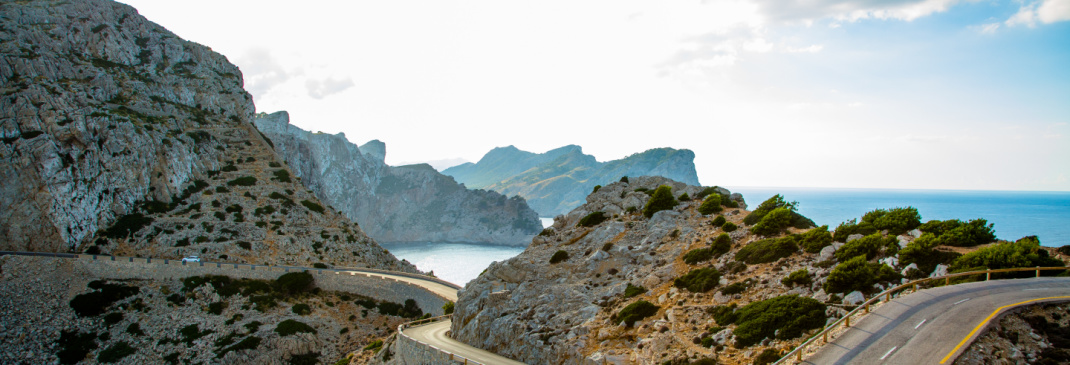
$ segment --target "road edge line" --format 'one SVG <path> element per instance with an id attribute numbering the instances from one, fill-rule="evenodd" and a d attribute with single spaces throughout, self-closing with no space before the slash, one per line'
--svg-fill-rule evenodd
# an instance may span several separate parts
<path id="1" fill-rule="evenodd" d="M 969 341 L 980 329 L 985 327 L 991 319 L 1006 308 L 1014 307 L 1033 302 L 1052 299 L 1065 299 L 1070 298 L 1070 296 L 1057 296 L 1055 297 L 1051 297 L 1032 299 L 1012 304 L 999 307 L 982 321 L 955 347 L 940 361 L 940 364 L 944 364 L 955 354 L 959 351 L 961 347 Z"/>

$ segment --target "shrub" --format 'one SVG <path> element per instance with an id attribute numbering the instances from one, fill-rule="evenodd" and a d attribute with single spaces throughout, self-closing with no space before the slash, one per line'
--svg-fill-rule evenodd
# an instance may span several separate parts
<path id="1" fill-rule="evenodd" d="M 548 227 L 544 229 L 537 235 L 542 236 L 551 236 L 554 234 L 554 230 L 552 227 Z"/>
<path id="2" fill-rule="evenodd" d="M 682 201 L 690 201 L 691 199 L 691 197 L 685 192 L 678 197 L 677 200 Z"/>
<path id="3" fill-rule="evenodd" d="M 600 185 L 595 185 L 591 193 L 592 194 L 596 193 L 596 192 L 602 188 L 602 186 Z"/>
<path id="4" fill-rule="evenodd" d="M 222 302 L 214 302 L 208 305 L 208 313 L 216 315 L 221 315 L 224 309 L 228 307 L 228 303 L 220 301 Z"/>
<path id="5" fill-rule="evenodd" d="M 725 224 L 721 226 L 721 228 L 724 232 L 731 232 L 735 231 L 738 227 L 734 223 L 730 222 L 726 222 Z"/>
<path id="6" fill-rule="evenodd" d="M 227 182 L 227 186 L 252 186 L 256 184 L 257 178 L 250 176 L 243 176 L 245 177 L 240 177 Z"/>
<path id="7" fill-rule="evenodd" d="M 959 270 L 967 268 L 982 267 L 989 269 L 995 269 L 1027 267 L 1065 266 L 1062 261 L 1049 256 L 1048 251 L 1042 248 L 1036 236 L 1028 236 L 1013 242 L 1005 242 L 986 247 L 964 255 L 954 260 L 950 267 L 951 270 Z"/>
<path id="8" fill-rule="evenodd" d="M 121 322 L 124 317 L 123 313 L 119 312 L 114 312 L 108 314 L 104 316 L 104 324 L 108 326 L 113 325 L 119 322 Z"/>
<path id="9" fill-rule="evenodd" d="M 150 217 L 146 217 L 140 213 L 132 213 L 121 217 L 110 227 L 103 232 L 103 236 L 113 239 L 117 239 L 126 238 L 144 228 L 152 223 L 154 219 Z"/>
<path id="10" fill-rule="evenodd" d="M 884 237 L 879 233 L 875 233 L 864 237 L 848 242 L 838 249 L 834 255 L 839 261 L 843 262 L 859 255 L 865 255 L 867 260 L 873 259 L 880 256 L 883 251 L 887 255 L 894 255 L 898 249 L 896 237 Z"/>
<path id="11" fill-rule="evenodd" d="M 291 311 L 295 314 L 303 316 L 306 315 L 311 314 L 311 309 L 309 305 L 304 303 L 299 303 L 292 306 Z"/>
<path id="12" fill-rule="evenodd" d="M 694 264 L 711 259 L 713 256 L 712 250 L 709 248 L 700 248 L 691 250 L 683 255 L 683 261 L 688 264 Z"/>
<path id="13" fill-rule="evenodd" d="M 720 293 L 726 295 L 732 295 L 742 293 L 748 289 L 751 285 L 752 281 L 748 279 L 730 284 L 720 290 Z"/>
<path id="14" fill-rule="evenodd" d="M 877 232 L 877 229 L 868 222 L 856 223 L 856 220 L 853 219 L 842 223 L 835 229 L 833 237 L 836 242 L 846 242 L 848 236 L 855 234 L 869 235 Z"/>
<path id="15" fill-rule="evenodd" d="M 975 219 L 965 223 L 956 219 L 944 221 L 929 221 L 919 227 L 920 230 L 927 233 L 932 233 L 937 237 L 939 245 L 944 245 L 960 247 L 970 247 L 988 243 L 995 241 L 996 237 L 993 228 L 993 224 L 988 224 L 985 219 Z"/>
<path id="16" fill-rule="evenodd" d="M 319 359 L 320 353 L 316 352 L 311 352 L 309 353 L 292 355 L 290 359 L 288 360 L 288 364 L 293 365 L 314 365 L 319 364 Z"/>
<path id="17" fill-rule="evenodd" d="M 781 233 L 791 224 L 791 211 L 786 208 L 776 208 L 764 216 L 758 223 L 751 227 L 750 231 L 755 234 L 765 236 L 773 236 Z"/>
<path id="18" fill-rule="evenodd" d="M 801 297 L 794 295 L 785 295 L 757 302 L 753 302 L 739 309 L 735 314 L 737 318 L 734 322 L 738 324 L 734 332 L 737 339 L 737 347 L 744 347 L 753 345 L 766 338 L 789 339 L 799 337 L 805 331 L 816 328 L 821 328 L 826 322 L 825 310 L 826 306 L 820 302 L 811 298 Z"/>
<path id="19" fill-rule="evenodd" d="M 366 350 L 364 351 L 370 350 L 374 352 L 376 352 L 380 349 L 381 349 L 383 345 L 383 340 L 379 339 L 372 342 L 365 346 L 362 350 Z"/>
<path id="20" fill-rule="evenodd" d="M 950 264 L 953 260 L 961 255 L 957 253 L 953 252 L 937 250 L 936 247 L 939 243 L 938 237 L 931 233 L 925 233 L 921 236 L 908 244 L 898 252 L 899 260 L 902 265 L 916 264 L 919 270 L 925 273 L 929 273 L 933 271 L 938 264 Z"/>
<path id="21" fill-rule="evenodd" d="M 673 209 L 678 203 L 672 194 L 672 188 L 666 185 L 662 185 L 657 188 L 650 199 L 644 207 L 643 213 L 645 217 L 650 218 L 658 211 Z"/>
<path id="22" fill-rule="evenodd" d="M 804 233 L 799 236 L 799 243 L 803 250 L 810 253 L 818 253 L 825 247 L 831 244 L 833 240 L 832 235 L 828 230 L 828 225 L 824 225 L 810 230 Z"/>
<path id="23" fill-rule="evenodd" d="M 224 357 L 227 353 L 234 351 L 249 350 L 256 349 L 261 342 L 260 338 L 256 336 L 250 336 L 235 344 L 218 351 L 216 357 L 220 358 Z"/>
<path id="24" fill-rule="evenodd" d="M 630 304 L 617 313 L 616 319 L 618 322 L 622 322 L 626 324 L 626 326 L 631 327 L 635 322 L 654 315 L 659 309 L 659 307 L 645 300 L 640 300 L 631 304 Z"/>
<path id="25" fill-rule="evenodd" d="M 309 291 L 313 288 L 314 278 L 309 272 L 295 272 L 293 273 L 287 273 L 280 276 L 274 281 L 272 285 L 275 290 L 285 295 L 292 295 L 302 293 Z"/>
<path id="26" fill-rule="evenodd" d="M 730 237 L 727 233 L 722 233 L 715 238 L 711 244 L 710 250 L 713 255 L 718 256 L 722 255 L 730 251 L 732 241 Z"/>
<path id="27" fill-rule="evenodd" d="M 302 200 L 300 203 L 308 209 L 315 212 L 322 214 L 326 211 L 325 210 L 324 207 L 318 204 L 308 200 Z"/>
<path id="28" fill-rule="evenodd" d="M 291 180 L 290 175 L 288 171 L 284 169 L 278 169 L 280 170 L 276 170 L 273 172 L 274 178 L 272 178 L 280 182 L 287 183 L 291 182 Z"/>
<path id="29" fill-rule="evenodd" d="M 618 181 L 625 183 L 629 183 L 629 181 L 628 176 L 622 176 L 620 180 Z"/>
<path id="30" fill-rule="evenodd" d="M 793 210 L 796 204 L 795 202 L 787 203 L 780 194 L 777 194 L 763 202 L 749 214 L 744 218 L 743 223 L 749 225 L 753 225 L 757 223 L 769 213 L 778 208 L 788 208 L 789 210 Z"/>
<path id="31" fill-rule="evenodd" d="M 570 257 L 569 256 L 567 252 L 563 250 L 559 250 L 553 254 L 549 261 L 550 264 L 555 264 L 566 260 Z"/>
<path id="32" fill-rule="evenodd" d="M 781 280 L 781 283 L 786 286 L 791 287 L 796 286 L 794 285 L 809 286 L 812 282 L 812 280 L 808 271 L 808 270 L 804 268 L 793 272 L 786 277 Z"/>
<path id="33" fill-rule="evenodd" d="M 648 291 L 645 287 L 639 286 L 635 286 L 629 283 L 626 288 L 624 292 L 624 297 L 625 299 L 640 295 L 645 293 Z"/>
<path id="34" fill-rule="evenodd" d="M 57 347 L 59 350 L 57 354 L 61 364 L 75 364 L 83 360 L 90 352 L 98 347 L 96 340 L 98 336 L 94 333 L 88 333 L 70 332 L 63 330 L 60 337 L 57 342 Z"/>
<path id="35" fill-rule="evenodd" d="M 447 301 L 442 307 L 443 310 L 446 315 L 454 313 L 455 307 L 455 303 L 451 301 Z"/>
<path id="36" fill-rule="evenodd" d="M 608 219 L 602 211 L 596 211 L 589 214 L 584 217 L 578 222 L 577 226 L 587 227 L 591 227 L 599 224 L 603 222 Z"/>
<path id="37" fill-rule="evenodd" d="M 722 269 L 726 274 L 734 274 L 744 272 L 747 268 L 747 264 L 743 262 L 734 260 L 722 266 Z"/>
<path id="38" fill-rule="evenodd" d="M 706 292 L 718 285 L 720 280 L 721 274 L 716 268 L 709 267 L 692 270 L 683 276 L 675 279 L 673 285 L 678 288 L 683 288 L 693 292 Z"/>
<path id="39" fill-rule="evenodd" d="M 750 243 L 739 250 L 735 255 L 735 259 L 750 264 L 756 264 L 772 262 L 791 255 L 799 250 L 794 238 L 790 236 L 787 237 L 766 239 Z"/>
<path id="40" fill-rule="evenodd" d="M 1061 254 L 1070 256 L 1070 245 L 1063 245 L 1065 246 L 1058 247 L 1056 250 L 1057 252 Z"/>
<path id="41" fill-rule="evenodd" d="M 867 262 L 865 255 L 860 255 L 835 266 L 824 283 L 824 290 L 829 293 L 848 293 L 856 290 L 865 293 L 870 293 L 874 291 L 873 285 L 880 282 L 898 280 L 901 276 L 890 267 L 883 264 Z"/>
<path id="42" fill-rule="evenodd" d="M 707 195 L 700 206 L 698 208 L 698 212 L 702 214 L 707 215 L 721 212 L 723 209 L 721 205 L 721 199 L 719 194 L 713 193 L 714 194 Z"/>
<path id="43" fill-rule="evenodd" d="M 138 323 L 132 323 L 126 328 L 126 332 L 131 335 L 136 336 L 142 336 L 145 334 Z"/>
<path id="44" fill-rule="evenodd" d="M 379 303 L 377 307 L 380 314 L 386 315 L 397 316 L 408 318 L 413 318 L 420 317 L 423 313 L 422 309 L 418 307 L 418 306 L 413 299 L 407 299 L 404 305 L 392 302 L 384 301 Z"/>
<path id="45" fill-rule="evenodd" d="M 138 351 L 132 347 L 125 341 L 120 341 L 103 350 L 98 354 L 97 361 L 101 363 L 115 363 L 125 357 L 133 354 Z"/>
<path id="46" fill-rule="evenodd" d="M 282 321 L 278 324 L 275 330 L 276 333 L 283 337 L 298 333 L 309 333 L 316 334 L 317 332 L 314 328 L 304 323 L 291 319 Z"/>
<path id="47" fill-rule="evenodd" d="M 98 281 L 90 282 L 88 287 L 99 290 L 75 296 L 69 303 L 72 309 L 80 316 L 87 317 L 96 316 L 104 313 L 105 309 L 117 301 L 130 297 L 139 293 L 140 289 L 136 287 L 114 284 L 109 284 Z"/>
<path id="48" fill-rule="evenodd" d="M 191 346 L 194 341 L 211 333 L 211 330 L 200 331 L 198 325 L 194 324 L 183 327 L 179 332 L 182 337 L 181 341 Z"/>
<path id="49" fill-rule="evenodd" d="M 867 213 L 862 218 L 862 222 L 871 224 L 876 230 L 887 230 L 890 235 L 898 235 L 921 226 L 921 217 L 916 208 L 910 207 L 904 208 L 894 208 L 889 210 L 877 209 Z"/>
<path id="50" fill-rule="evenodd" d="M 724 225 L 727 221 L 723 215 L 718 215 L 711 221 L 711 225 L 715 227 L 720 227 Z"/>
<path id="51" fill-rule="evenodd" d="M 773 348 L 765 348 L 759 355 L 755 357 L 752 364 L 755 365 L 765 365 L 773 363 L 780 359 L 781 355 L 780 351 Z"/>

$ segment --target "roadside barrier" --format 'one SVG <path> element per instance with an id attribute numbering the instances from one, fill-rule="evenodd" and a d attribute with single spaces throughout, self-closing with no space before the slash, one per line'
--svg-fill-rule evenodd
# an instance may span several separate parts
<path id="1" fill-rule="evenodd" d="M 828 333 L 842 325 L 847 328 L 851 327 L 851 317 L 862 311 L 866 314 L 869 313 L 871 304 L 890 301 L 894 294 L 908 290 L 912 293 L 919 291 L 919 285 L 924 285 L 936 281 L 943 281 L 942 286 L 951 285 L 951 278 L 985 274 L 985 281 L 990 280 L 992 273 L 1035 271 L 1036 277 L 1040 277 L 1040 271 L 1063 270 L 1068 270 L 1068 267 L 1035 267 L 1031 268 L 1020 268 L 998 269 L 958 273 L 936 277 L 914 280 L 881 292 L 860 304 L 837 321 L 825 327 L 819 332 L 774 363 L 780 365 L 794 356 L 795 362 L 801 362 L 806 349 L 811 346 L 821 346 L 829 343 Z M 820 338 L 821 344 L 817 343 Z"/>
<path id="2" fill-rule="evenodd" d="M 468 365 L 473 364 L 483 365 L 484 364 L 451 352 L 417 340 L 403 333 L 405 329 L 452 319 L 452 314 L 448 314 L 442 316 L 434 317 L 400 324 L 397 331 L 398 337 L 398 341 L 409 341 L 423 346 L 432 351 L 442 354 L 442 359 L 455 363 Z"/>

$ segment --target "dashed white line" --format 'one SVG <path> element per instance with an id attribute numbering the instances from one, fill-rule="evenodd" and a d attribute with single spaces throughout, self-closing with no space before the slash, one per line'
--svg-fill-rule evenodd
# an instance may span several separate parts
<path id="1" fill-rule="evenodd" d="M 897 346 L 895 346 L 883 355 L 880 359 L 880 360 L 884 360 L 885 359 L 893 352 L 897 349 Z"/>
<path id="2" fill-rule="evenodd" d="M 923 324 L 927 321 L 927 319 L 923 319 L 922 321 L 917 324 L 914 328 L 915 330 L 917 329 Z"/>
<path id="3" fill-rule="evenodd" d="M 953 305 L 957 305 L 969 300 L 973 299 L 971 298 L 967 298 L 953 303 Z"/>

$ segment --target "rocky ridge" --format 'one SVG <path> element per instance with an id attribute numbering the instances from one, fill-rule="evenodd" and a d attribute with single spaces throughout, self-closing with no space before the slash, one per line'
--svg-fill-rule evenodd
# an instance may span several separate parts
<path id="1" fill-rule="evenodd" d="M 318 263 L 416 271 L 410 264 L 397 261 L 363 233 L 359 227 L 325 205 L 290 176 L 291 172 L 251 124 L 254 107 L 237 68 L 223 56 L 201 45 L 184 40 L 139 15 L 127 5 L 101 0 L 62 1 L 25 1 L 0 3 L 0 137 L 0 180 L 0 238 L 4 249 L 55 252 L 86 251 L 136 256 L 171 257 L 198 254 L 209 258 L 241 262 L 308 265 Z"/>
<path id="2" fill-rule="evenodd" d="M 359 147 L 349 142 L 342 133 L 334 135 L 305 131 L 289 123 L 289 115 L 285 112 L 258 115 L 253 122 L 273 143 L 280 156 L 292 167 L 295 175 L 321 199 L 361 224 L 367 234 L 382 242 L 471 242 L 516 245 L 526 245 L 542 228 L 537 213 L 529 208 L 524 199 L 516 196 L 509 198 L 497 192 L 485 190 L 470 190 L 425 164 L 402 166 L 385 165 L 386 145 L 376 139 Z"/>
<path id="3" fill-rule="evenodd" d="M 483 188 L 500 192 L 507 195 L 518 195 L 525 198 L 528 202 L 541 216 L 549 217 L 565 214 L 584 203 L 584 199 L 596 185 L 605 185 L 626 176 L 661 176 L 693 185 L 699 184 L 693 160 L 695 156 L 693 152 L 685 149 L 657 148 L 634 154 L 622 159 L 599 163 L 593 156 L 584 154 L 580 146 L 570 145 L 539 154 L 522 151 L 512 146 L 496 148 L 489 152 L 477 163 L 467 163 L 444 170 L 444 174 L 452 176 L 470 188 Z"/>
<path id="4" fill-rule="evenodd" d="M 1070 359 L 1070 302 L 1033 305 L 1017 308 L 1004 313 L 996 320 L 955 360 L 954 364 L 1038 364 L 1066 364 Z"/>

